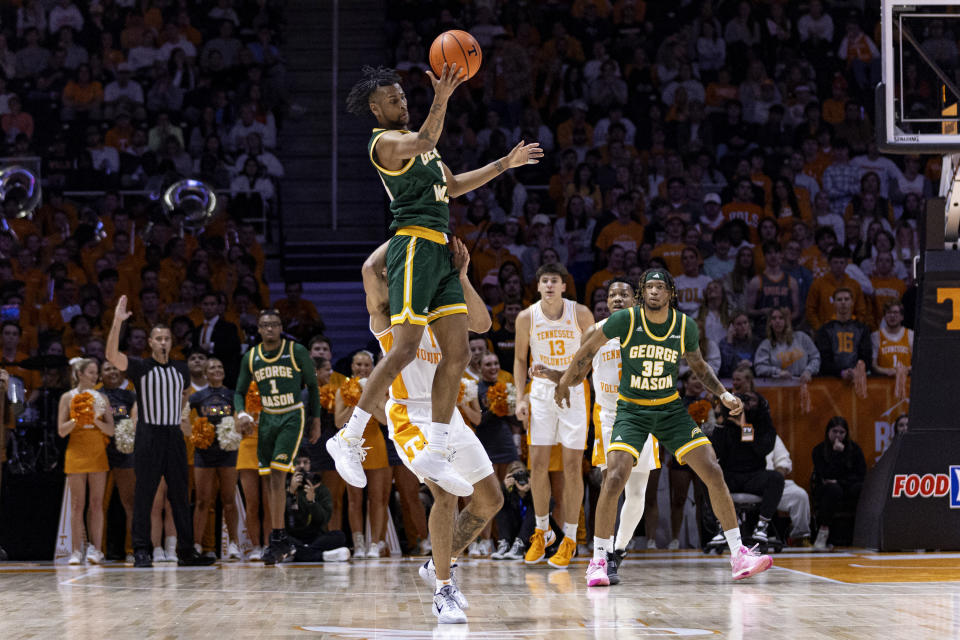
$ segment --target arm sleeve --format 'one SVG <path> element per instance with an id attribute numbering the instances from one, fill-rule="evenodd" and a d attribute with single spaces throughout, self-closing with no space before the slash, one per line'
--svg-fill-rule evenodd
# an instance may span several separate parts
<path id="1" fill-rule="evenodd" d="M 604 335 L 609 339 L 618 338 L 622 341 L 626 340 L 627 335 L 634 324 L 633 316 L 634 312 L 632 308 L 618 311 L 611 315 L 603 325 L 602 330 Z"/>
<path id="2" fill-rule="evenodd" d="M 249 362 L 253 349 L 250 349 L 241 359 L 240 368 L 234 395 L 234 407 L 237 414 L 245 411 L 245 398 L 246 392 L 249 387 L 251 380 Z"/>
<path id="3" fill-rule="evenodd" d="M 684 337 L 684 348 L 686 352 L 692 352 L 697 351 L 700 347 L 699 329 L 694 319 L 688 316 L 686 318 Z"/>
<path id="4" fill-rule="evenodd" d="M 300 368 L 303 381 L 309 393 L 309 403 L 312 416 L 317 418 L 321 417 L 321 404 L 319 398 L 319 390 L 315 366 L 306 348 L 297 343 L 294 348 L 294 354 L 297 364 Z"/>

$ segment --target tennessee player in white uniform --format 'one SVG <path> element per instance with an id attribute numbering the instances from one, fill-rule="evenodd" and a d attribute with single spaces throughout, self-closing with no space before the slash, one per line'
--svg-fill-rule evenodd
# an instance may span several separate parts
<path id="1" fill-rule="evenodd" d="M 593 418 L 595 430 L 595 437 L 592 461 L 595 466 L 606 469 L 606 454 L 615 420 L 621 372 L 621 347 L 619 338 L 612 338 L 594 356 L 592 363 L 594 388 L 596 395 Z M 627 546 L 644 513 L 646 488 L 650 471 L 659 467 L 659 444 L 655 437 L 649 435 L 641 451 L 636 465 L 627 482 L 624 493 L 625 499 L 620 511 L 620 522 L 615 541 L 615 550 L 618 557 L 618 565 L 625 555 Z M 608 286 L 607 303 L 611 313 L 633 306 L 636 302 L 634 285 L 625 279 L 616 278 Z M 595 324 L 596 330 L 601 330 L 606 319 Z M 610 578 L 618 580 L 617 574 L 615 569 Z"/>
<path id="2" fill-rule="evenodd" d="M 463 420 L 459 411 L 454 411 L 450 425 L 448 444 L 455 453 L 452 462 L 454 470 L 474 487 L 469 506 L 456 515 L 458 497 L 425 480 L 435 499 L 429 520 L 433 559 L 421 566 L 420 575 L 436 588 L 433 610 L 440 623 L 466 623 L 467 601 L 453 582 L 451 559 L 463 552 L 501 508 L 503 499 L 493 466 L 478 438 Z M 385 416 L 374 415 L 385 420 L 392 440 L 403 463 L 416 474 L 411 461 L 427 444 L 424 426 L 430 424 L 432 417 L 431 393 L 433 380 L 442 353 L 429 326 L 422 334 L 415 359 L 405 367 L 391 385 L 384 409 Z M 383 243 L 368 259 L 363 268 L 363 278 L 371 329 L 386 354 L 393 344 L 385 263 L 387 243 Z M 489 329 L 491 321 L 485 305 L 466 277 L 470 254 L 458 239 L 453 238 L 451 245 L 455 263 L 460 267 L 460 280 L 465 294 L 470 330 L 483 334 Z M 455 589 L 441 592 L 442 588 L 452 583 Z"/>
<path id="3" fill-rule="evenodd" d="M 564 540 L 549 561 L 553 567 L 566 568 L 576 552 L 576 534 L 583 494 L 581 462 L 586 445 L 589 413 L 589 388 L 586 384 L 570 389 L 570 406 L 560 409 L 552 399 L 557 380 L 571 363 L 573 355 L 579 347 L 581 334 L 593 324 L 593 316 L 585 306 L 564 298 L 566 270 L 562 265 L 546 264 L 537 271 L 537 286 L 541 299 L 520 313 L 516 321 L 514 376 L 517 393 L 516 415 L 522 421 L 527 421 L 530 448 L 531 488 L 537 524 L 524 560 L 530 565 L 544 559 L 546 548 L 554 542 L 555 535 L 549 524 L 551 489 L 549 474 L 550 453 L 556 443 L 562 444 L 564 486 L 562 503 Z M 528 366 L 528 349 L 530 369 L 533 375 L 529 395 L 525 395 Z"/>

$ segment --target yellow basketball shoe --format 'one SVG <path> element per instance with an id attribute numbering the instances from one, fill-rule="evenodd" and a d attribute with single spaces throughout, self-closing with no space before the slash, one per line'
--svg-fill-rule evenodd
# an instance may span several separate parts
<path id="1" fill-rule="evenodd" d="M 565 536 L 555 554 L 548 560 L 548 564 L 559 569 L 564 569 L 568 567 L 571 560 L 576 554 L 576 549 L 577 545 L 575 540 Z"/>
<path id="2" fill-rule="evenodd" d="M 555 540 L 556 536 L 552 529 L 549 529 L 545 532 L 537 527 L 530 539 L 530 545 L 524 557 L 525 564 L 534 564 L 539 562 L 544 559 L 546 547 L 552 545 Z"/>

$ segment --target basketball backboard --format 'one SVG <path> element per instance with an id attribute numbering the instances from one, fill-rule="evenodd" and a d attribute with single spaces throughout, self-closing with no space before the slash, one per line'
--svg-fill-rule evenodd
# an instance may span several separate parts
<path id="1" fill-rule="evenodd" d="M 937 153 L 942 155 L 960 153 L 960 114 L 957 107 L 960 102 L 960 53 L 956 44 L 960 38 L 960 5 L 957 0 L 881 0 L 881 37 L 882 81 L 877 90 L 877 137 L 881 150 L 890 153 Z"/>

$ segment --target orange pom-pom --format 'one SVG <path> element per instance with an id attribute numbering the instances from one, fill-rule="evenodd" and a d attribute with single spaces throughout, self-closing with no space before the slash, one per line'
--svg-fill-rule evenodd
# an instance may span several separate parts
<path id="1" fill-rule="evenodd" d="M 216 435 L 216 431 L 214 425 L 205 417 L 200 417 L 192 422 L 192 432 L 190 438 L 191 442 L 196 448 L 203 449 L 207 449 L 212 445 Z"/>
<path id="2" fill-rule="evenodd" d="M 508 415 L 510 411 L 508 401 L 506 384 L 501 381 L 488 388 L 486 396 L 488 407 L 497 417 L 504 417 Z"/>
<path id="3" fill-rule="evenodd" d="M 93 396 L 89 393 L 83 392 L 74 395 L 70 403 L 70 418 L 74 421 L 76 428 L 83 428 L 94 424 L 95 412 Z"/>
<path id="4" fill-rule="evenodd" d="M 340 388 L 341 397 L 345 405 L 350 406 L 356 406 L 362 394 L 363 390 L 358 378 L 352 377 L 345 381 Z"/>
<path id="5" fill-rule="evenodd" d="M 262 410 L 262 403 L 260 394 L 257 386 L 255 382 L 251 382 L 249 387 L 245 396 L 245 411 L 257 420 Z"/>
<path id="6" fill-rule="evenodd" d="M 688 408 L 688 413 L 697 425 L 701 425 L 708 420 L 712 406 L 710 402 L 704 399 L 701 399 L 691 404 Z"/>
<path id="7" fill-rule="evenodd" d="M 466 388 L 464 383 L 461 379 L 459 386 L 459 389 L 456 404 L 458 405 L 462 403 L 464 399 L 465 393 Z"/>
<path id="8" fill-rule="evenodd" d="M 333 411 L 335 407 L 335 402 L 337 387 L 334 383 L 329 383 L 319 387 L 319 397 L 321 406 L 328 411 Z"/>

